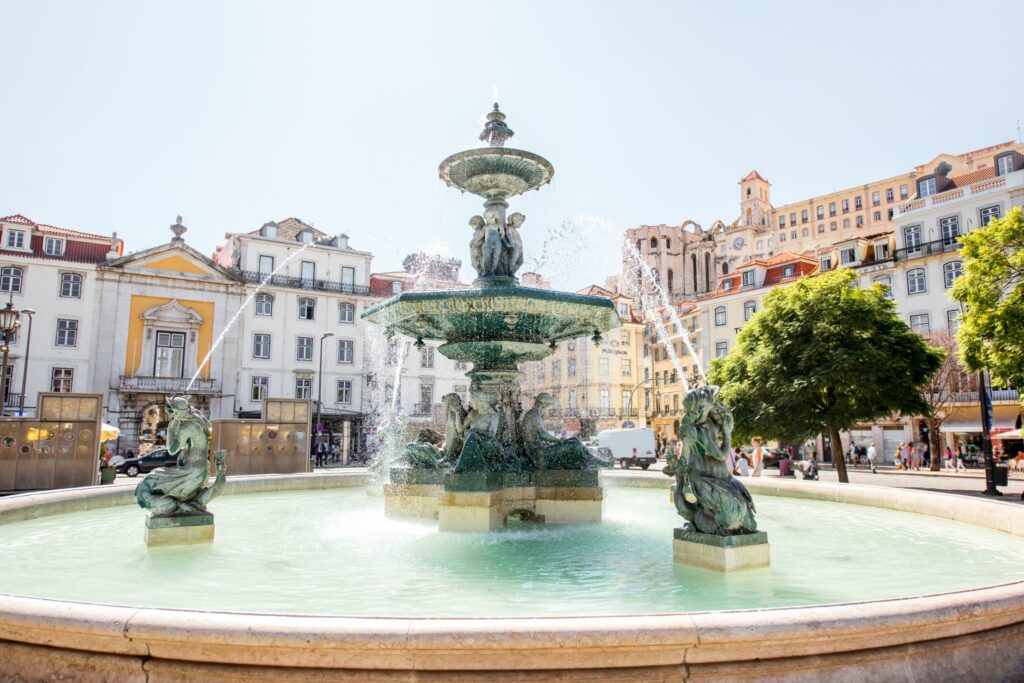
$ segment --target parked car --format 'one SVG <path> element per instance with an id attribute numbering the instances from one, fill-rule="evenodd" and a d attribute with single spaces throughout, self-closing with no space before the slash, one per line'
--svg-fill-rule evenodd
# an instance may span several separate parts
<path id="1" fill-rule="evenodd" d="M 656 462 L 654 432 L 648 428 L 632 428 L 630 429 L 614 429 L 601 431 L 595 436 L 594 443 L 600 448 L 607 449 L 611 453 L 613 461 L 618 463 L 623 469 L 628 469 L 634 465 L 646 470 Z"/>
<path id="2" fill-rule="evenodd" d="M 615 459 L 610 448 L 593 445 L 588 445 L 587 450 L 595 459 L 599 461 L 600 465 L 604 467 L 613 467 L 615 463 Z"/>
<path id="3" fill-rule="evenodd" d="M 762 446 L 763 468 L 773 467 L 778 468 L 779 462 L 787 455 L 782 450 L 775 448 L 770 448 Z M 747 447 L 743 449 L 749 461 L 753 452 L 753 447 Z"/>
<path id="4" fill-rule="evenodd" d="M 116 465 L 117 472 L 125 474 L 130 477 L 135 477 L 142 473 L 147 473 L 160 467 L 174 466 L 177 460 L 176 456 L 171 456 L 165 448 L 159 448 L 151 451 L 145 455 L 138 457 L 126 459 Z"/>

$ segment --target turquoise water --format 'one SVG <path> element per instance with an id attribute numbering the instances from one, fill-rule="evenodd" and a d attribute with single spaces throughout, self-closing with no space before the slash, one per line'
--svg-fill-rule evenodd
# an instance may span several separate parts
<path id="1" fill-rule="evenodd" d="M 595 615 L 775 607 L 918 595 L 1024 579 L 1024 539 L 977 527 L 924 516 L 867 507 L 758 496 L 759 522 L 771 541 L 772 568 L 728 575 L 675 566 L 672 560 L 672 529 L 680 523 L 664 490 L 608 488 L 603 524 L 527 527 L 490 534 L 441 534 L 433 522 L 387 520 L 381 502 L 356 489 L 223 496 L 210 505 L 216 516 L 216 542 L 208 545 L 146 550 L 143 541 L 144 512 L 134 506 L 79 512 L 0 526 L 0 592 L 42 597 L 125 605 L 307 614 L 412 616 L 494 616 Z"/>

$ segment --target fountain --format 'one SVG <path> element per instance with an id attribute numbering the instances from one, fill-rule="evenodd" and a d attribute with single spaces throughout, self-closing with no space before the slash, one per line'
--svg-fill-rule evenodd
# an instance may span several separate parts
<path id="1" fill-rule="evenodd" d="M 560 341 L 586 336 L 599 343 L 604 332 L 621 324 L 611 300 L 520 286 L 516 273 L 523 262 L 523 244 L 520 233 L 526 218 L 521 212 L 507 215 L 508 199 L 549 183 L 554 173 L 551 163 L 536 154 L 503 146 L 513 134 L 496 102 L 480 137 L 489 146 L 460 152 L 441 161 L 438 174 L 448 185 L 484 198 L 484 212 L 469 219 L 471 262 L 478 275 L 471 290 L 404 292 L 366 311 L 362 317 L 384 327 L 389 338 L 398 332 L 412 338 L 419 347 L 427 340 L 443 341 L 438 351 L 452 360 L 472 363 L 468 407 L 454 393 L 445 397 L 446 426 L 444 435 L 426 429 L 406 448 L 401 464 L 391 467 L 384 491 L 388 514 L 437 517 L 441 531 L 492 531 L 504 526 L 509 515 L 547 523 L 601 521 L 602 495 L 598 480 L 598 464 L 578 439 L 558 439 L 544 429 L 542 417 L 552 398 L 542 393 L 526 411 L 520 398 L 520 362 L 540 360 L 551 354 Z"/>

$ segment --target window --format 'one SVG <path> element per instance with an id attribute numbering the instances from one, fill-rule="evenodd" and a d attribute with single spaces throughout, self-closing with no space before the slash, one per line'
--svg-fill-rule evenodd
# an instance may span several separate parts
<path id="1" fill-rule="evenodd" d="M 830 224 L 830 231 L 836 231 L 838 226 L 836 221 L 831 221 Z"/>
<path id="2" fill-rule="evenodd" d="M 298 238 L 301 243 L 306 244 L 311 243 L 314 238 L 312 231 L 308 230 L 304 230 L 298 234 Z"/>
<path id="3" fill-rule="evenodd" d="M 824 205 L 818 205 L 816 208 L 816 213 L 817 217 L 819 220 L 824 218 Z"/>
<path id="4" fill-rule="evenodd" d="M 854 200 L 854 204 L 855 210 L 860 210 L 863 208 L 863 204 L 861 196 L 857 195 Z"/>
<path id="5" fill-rule="evenodd" d="M 302 261 L 300 264 L 300 272 L 301 286 L 305 288 L 309 288 L 313 287 L 315 280 L 316 263 L 309 261 Z"/>
<path id="6" fill-rule="evenodd" d="M 779 241 L 781 242 L 785 242 L 787 238 L 785 233 L 780 233 L 779 237 Z"/>
<path id="7" fill-rule="evenodd" d="M 10 248 L 20 249 L 24 247 L 24 231 L 16 230 L 8 230 L 6 246 Z"/>
<path id="8" fill-rule="evenodd" d="M 822 271 L 828 271 L 832 269 L 832 260 L 831 255 L 820 259 L 820 267 Z"/>
<path id="9" fill-rule="evenodd" d="M 805 237 L 809 237 L 810 233 L 810 229 L 806 227 L 802 229 L 802 237 L 807 238 Z"/>
<path id="10" fill-rule="evenodd" d="M 959 233 L 959 221 L 957 216 L 951 216 L 939 220 L 941 240 L 944 247 L 949 247 L 956 244 Z"/>
<path id="11" fill-rule="evenodd" d="M 402 293 L 402 283 L 399 281 L 393 281 L 391 284 L 391 290 L 392 294 L 398 294 Z"/>
<path id="12" fill-rule="evenodd" d="M 315 300 L 308 298 L 300 298 L 298 301 L 298 318 L 301 320 L 313 320 L 315 315 Z"/>
<path id="13" fill-rule="evenodd" d="M 871 196 L 872 206 L 879 206 L 881 201 L 880 196 L 880 192 L 874 191 Z"/>
<path id="14" fill-rule="evenodd" d="M 1014 171 L 1014 158 L 1010 155 L 1005 155 L 997 158 L 997 175 L 1004 175 Z"/>
<path id="15" fill-rule="evenodd" d="M 993 220 L 1000 218 L 1000 205 L 995 205 L 993 206 L 985 207 L 980 210 L 980 225 L 983 226 L 987 225 Z"/>
<path id="16" fill-rule="evenodd" d="M 807 223 L 808 221 L 808 211 L 809 210 L 805 209 L 801 211 L 801 223 Z"/>
<path id="17" fill-rule="evenodd" d="M 75 273 L 61 273 L 60 296 L 63 298 L 81 298 L 82 276 Z"/>
<path id="18" fill-rule="evenodd" d="M 354 349 L 354 342 L 351 340 L 338 340 L 338 363 L 345 364 L 349 364 L 353 363 Z"/>
<path id="19" fill-rule="evenodd" d="M 269 359 L 271 352 L 271 335 L 256 333 L 253 337 L 253 358 Z"/>
<path id="20" fill-rule="evenodd" d="M 341 277 L 342 291 L 350 293 L 354 291 L 355 277 L 355 268 L 344 266 L 341 269 Z"/>
<path id="21" fill-rule="evenodd" d="M 295 399 L 307 399 L 311 398 L 311 388 L 312 380 L 309 378 L 297 378 L 295 381 Z"/>
<path id="22" fill-rule="evenodd" d="M 920 250 L 921 244 L 921 235 L 922 233 L 920 224 L 904 227 L 904 241 L 908 252 L 915 252 Z"/>
<path id="23" fill-rule="evenodd" d="M 864 219 L 862 215 L 857 215 L 855 219 L 855 223 L 857 228 L 859 228 L 863 227 L 864 223 Z"/>
<path id="24" fill-rule="evenodd" d="M 836 203 L 834 202 L 830 202 L 829 205 L 829 216 L 832 217 L 836 216 Z"/>
<path id="25" fill-rule="evenodd" d="M 656 237 L 651 237 L 649 245 L 652 250 L 656 250 L 658 245 L 658 241 Z"/>
<path id="26" fill-rule="evenodd" d="M 251 386 L 250 397 L 252 401 L 257 402 L 263 401 L 267 397 L 269 386 L 269 378 L 264 376 L 253 376 L 251 379 Z"/>
<path id="27" fill-rule="evenodd" d="M 779 216 L 779 227 L 781 228 L 785 228 L 786 226 L 786 219 L 784 214 Z"/>
<path id="28" fill-rule="evenodd" d="M 274 256 L 260 255 L 258 261 L 259 274 L 264 277 L 271 274 L 274 270 Z"/>
<path id="29" fill-rule="evenodd" d="M 183 377 L 183 367 L 185 340 L 185 332 L 157 331 L 154 370 L 154 377 Z"/>
<path id="30" fill-rule="evenodd" d="M 795 240 L 798 239 L 798 235 L 796 230 L 792 230 L 794 231 L 791 231 L 790 236 L 791 240 Z"/>
<path id="31" fill-rule="evenodd" d="M 337 403 L 342 404 L 352 404 L 352 380 L 337 380 L 337 390 L 336 394 L 337 398 Z"/>
<path id="32" fill-rule="evenodd" d="M 750 287 L 754 286 L 755 282 L 755 274 L 754 270 L 747 270 L 742 273 L 742 286 L 746 287 Z"/>
<path id="33" fill-rule="evenodd" d="M 55 368 L 52 369 L 51 378 L 51 386 L 50 390 L 53 392 L 65 393 L 69 393 L 73 391 L 73 386 L 74 368 Z"/>
<path id="34" fill-rule="evenodd" d="M 960 277 L 963 273 L 961 261 L 952 261 L 943 265 L 944 284 L 946 289 L 951 288 L 956 278 Z"/>
<path id="35" fill-rule="evenodd" d="M 856 252 L 855 248 L 845 248 L 840 250 L 840 263 L 843 265 L 849 264 L 854 262 L 857 260 L 856 256 Z"/>
<path id="36" fill-rule="evenodd" d="M 850 220 L 848 217 L 843 219 L 842 224 L 842 228 L 846 229 L 850 227 Z"/>
<path id="37" fill-rule="evenodd" d="M 621 359 L 620 364 L 620 370 L 621 376 L 626 377 L 631 376 L 631 369 L 632 365 L 629 359 Z"/>
<path id="38" fill-rule="evenodd" d="M 955 309 L 947 311 L 946 315 L 947 319 L 947 326 L 948 330 L 951 335 L 956 335 L 959 327 L 959 311 Z"/>
<path id="39" fill-rule="evenodd" d="M 817 231 L 820 235 L 821 234 L 825 232 L 825 228 L 824 224 L 819 224 L 817 227 Z"/>
<path id="40" fill-rule="evenodd" d="M 727 342 L 721 341 L 716 343 L 715 348 L 715 358 L 724 358 L 727 354 Z"/>
<path id="41" fill-rule="evenodd" d="M 723 306 L 719 306 L 714 309 L 714 314 L 715 326 L 725 326 L 727 321 L 726 316 L 726 308 Z"/>
<path id="42" fill-rule="evenodd" d="M 891 188 L 887 188 L 885 192 L 886 198 L 887 203 L 890 203 L 894 201 L 894 190 Z"/>
<path id="43" fill-rule="evenodd" d="M 22 268 L 12 267 L 4 267 L 0 269 L 0 291 L 18 293 L 22 292 L 23 272 Z"/>
<path id="44" fill-rule="evenodd" d="M 618 306 L 618 313 L 621 318 L 625 318 L 629 316 L 629 308 L 628 304 L 620 302 Z"/>
<path id="45" fill-rule="evenodd" d="M 339 322 L 344 323 L 354 323 L 355 309 L 355 304 L 347 302 L 343 302 L 339 304 Z"/>
<path id="46" fill-rule="evenodd" d="M 889 243 L 887 242 L 878 242 L 874 243 L 874 255 L 876 260 L 881 260 L 888 259 L 890 255 Z"/>
<path id="47" fill-rule="evenodd" d="M 789 214 L 789 221 L 791 225 L 796 225 L 796 213 L 794 212 Z"/>
<path id="48" fill-rule="evenodd" d="M 561 378 L 560 365 L 560 361 L 557 359 L 553 359 L 551 365 L 551 374 L 553 380 L 557 380 Z"/>
<path id="49" fill-rule="evenodd" d="M 842 212 L 844 213 L 848 213 L 849 211 L 849 199 L 843 199 L 842 201 L 841 199 L 841 204 Z"/>
<path id="50" fill-rule="evenodd" d="M 671 243 L 670 238 L 666 237 L 664 239 L 665 243 L 665 246 L 666 250 L 670 248 Z"/>
<path id="51" fill-rule="evenodd" d="M 899 187 L 900 197 L 903 201 L 909 197 L 908 184 L 902 184 Z"/>
<path id="52" fill-rule="evenodd" d="M 44 253 L 53 256 L 59 256 L 63 255 L 65 241 L 60 238 L 46 237 L 44 240 Z"/>
<path id="53" fill-rule="evenodd" d="M 570 377 L 576 377 L 577 362 L 575 358 L 569 358 L 567 365 L 567 375 Z"/>
<path id="54" fill-rule="evenodd" d="M 270 239 L 276 239 L 278 234 L 278 227 L 275 223 L 269 222 L 262 226 L 261 231 L 261 236 Z"/>
<path id="55" fill-rule="evenodd" d="M 881 213 L 880 211 L 876 211 L 874 212 L 873 213 L 873 220 L 877 222 L 881 220 Z"/>
<path id="56" fill-rule="evenodd" d="M 757 306 L 755 301 L 748 301 L 743 304 L 744 316 L 744 321 L 749 321 L 756 312 Z"/>
<path id="57" fill-rule="evenodd" d="M 918 195 L 922 198 L 933 195 L 936 193 L 937 182 L 935 177 L 932 177 L 924 179 L 918 181 Z"/>
<path id="58" fill-rule="evenodd" d="M 599 376 L 604 377 L 610 376 L 610 362 L 608 358 L 604 357 L 599 359 Z"/>
<path id="59" fill-rule="evenodd" d="M 916 333 L 924 335 L 930 333 L 930 325 L 928 313 L 918 314 L 910 315 L 910 327 Z"/>
<path id="60" fill-rule="evenodd" d="M 311 337 L 298 337 L 296 347 L 296 361 L 313 361 L 313 345 L 314 339 Z"/>
<path id="61" fill-rule="evenodd" d="M 576 348 L 576 341 L 575 339 L 571 339 L 567 341 L 567 349 L 570 351 L 574 351 Z"/>
<path id="62" fill-rule="evenodd" d="M 267 294 L 258 294 L 255 298 L 255 315 L 260 316 L 272 316 L 273 310 L 274 296 Z"/>
<path id="63" fill-rule="evenodd" d="M 893 297 L 891 289 L 891 277 L 887 275 L 873 277 L 873 282 L 882 285 L 886 298 L 892 299 Z"/>
<path id="64" fill-rule="evenodd" d="M 633 415 L 632 404 L 632 392 L 629 390 L 621 390 L 621 402 L 622 410 L 625 415 Z"/>
<path id="65" fill-rule="evenodd" d="M 420 349 L 420 366 L 423 368 L 433 368 L 435 359 L 434 350 L 432 346 L 427 345 Z"/>
<path id="66" fill-rule="evenodd" d="M 569 410 L 575 412 L 577 405 L 576 392 L 574 389 L 570 389 L 568 393 L 568 406 Z"/>
<path id="67" fill-rule="evenodd" d="M 57 319 L 56 346 L 72 347 L 77 346 L 78 321 L 71 319 Z"/>
<path id="68" fill-rule="evenodd" d="M 545 380 L 545 363 L 546 362 L 542 361 L 537 364 L 537 380 Z"/>
<path id="69" fill-rule="evenodd" d="M 916 294 L 926 292 L 926 277 L 924 268 L 916 268 L 907 271 L 907 284 L 908 294 Z"/>
<path id="70" fill-rule="evenodd" d="M 795 272 L 795 265 L 788 265 L 784 267 L 782 277 L 792 277 Z"/>

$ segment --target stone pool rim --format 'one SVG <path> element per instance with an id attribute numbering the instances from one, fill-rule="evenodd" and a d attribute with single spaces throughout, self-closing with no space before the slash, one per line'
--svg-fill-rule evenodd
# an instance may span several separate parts
<path id="1" fill-rule="evenodd" d="M 657 680 L 667 675 L 761 676 L 778 680 L 856 665 L 877 676 L 932 675 L 935 681 L 955 674 L 965 681 L 1005 675 L 1008 653 L 1024 651 L 1024 580 L 928 595 L 819 605 L 719 611 L 552 617 L 368 617 L 295 615 L 117 606 L 0 594 L 0 657 L 9 673 L 43 681 L 61 671 L 75 670 L 83 679 L 140 680 L 157 672 L 198 677 L 228 668 L 240 676 L 272 672 L 275 679 L 303 678 L 315 670 L 345 672 L 380 670 L 400 676 L 415 671 L 536 673 L 579 669 L 588 679 L 621 677 L 628 669 L 633 680 Z M 770 477 L 744 480 L 755 494 L 822 500 L 926 514 L 1024 537 L 1024 507 L 966 496 L 872 486 L 784 480 Z M 133 486 L 105 486 L 16 495 L 0 499 L 0 523 L 133 503 Z M 366 471 L 230 477 L 225 494 L 354 487 L 366 485 Z M 657 473 L 614 473 L 602 477 L 604 486 L 669 488 L 672 480 Z"/>

